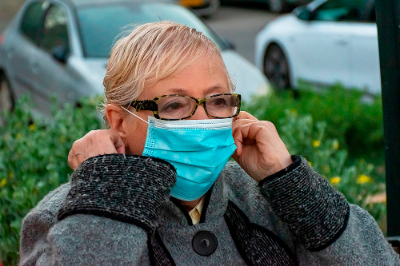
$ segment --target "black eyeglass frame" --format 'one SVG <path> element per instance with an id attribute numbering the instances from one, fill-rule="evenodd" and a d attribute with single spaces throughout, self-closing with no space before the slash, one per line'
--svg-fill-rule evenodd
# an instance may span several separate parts
<path id="1" fill-rule="evenodd" d="M 218 94 L 203 98 L 204 99 L 198 99 L 190 96 L 174 94 L 168 95 L 157 96 L 152 100 L 136 100 L 132 101 L 129 105 L 135 108 L 136 112 L 140 112 L 142 110 L 148 110 L 153 112 L 155 118 L 162 120 L 172 121 L 183 120 L 193 116 L 197 109 L 198 105 L 202 104 L 205 110 L 206 114 L 210 117 L 218 119 L 230 118 L 238 116 L 240 112 L 241 102 L 241 95 L 233 93 L 225 93 L 223 94 Z M 176 97 L 176 96 L 188 98 L 195 100 L 196 105 L 192 113 L 188 116 L 183 118 L 177 119 L 173 119 L 161 118 L 158 113 L 158 102 L 161 98 L 170 97 L 172 96 Z M 206 103 L 208 99 L 224 95 L 231 95 L 238 98 L 237 104 L 237 108 L 236 112 L 233 116 L 227 117 L 218 117 L 210 115 L 207 110 Z"/>

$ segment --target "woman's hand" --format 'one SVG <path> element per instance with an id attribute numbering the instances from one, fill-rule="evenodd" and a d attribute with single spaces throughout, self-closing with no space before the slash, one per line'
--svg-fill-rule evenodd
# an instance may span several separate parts
<path id="1" fill-rule="evenodd" d="M 75 141 L 69 153 L 68 158 L 68 163 L 72 170 L 76 171 L 76 169 L 81 163 L 89 158 L 99 155 L 116 153 L 125 154 L 125 146 L 123 142 L 118 133 L 112 130 L 93 130 L 88 133 L 82 138 Z"/>
<path id="2" fill-rule="evenodd" d="M 235 152 L 232 156 L 238 163 L 254 180 L 259 181 L 289 166 L 292 162 L 291 157 L 285 145 L 280 138 L 275 127 L 271 122 L 265 121 L 260 121 L 248 113 L 242 111 L 233 123 L 233 136 L 237 148 Z"/>

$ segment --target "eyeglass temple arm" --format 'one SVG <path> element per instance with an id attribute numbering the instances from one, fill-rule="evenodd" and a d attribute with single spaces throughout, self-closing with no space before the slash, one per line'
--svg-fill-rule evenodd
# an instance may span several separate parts
<path id="1" fill-rule="evenodd" d="M 157 111 L 157 105 L 155 101 L 153 100 L 146 100 L 142 101 L 134 100 L 130 105 L 134 108 L 135 108 L 137 112 L 144 110 Z"/>

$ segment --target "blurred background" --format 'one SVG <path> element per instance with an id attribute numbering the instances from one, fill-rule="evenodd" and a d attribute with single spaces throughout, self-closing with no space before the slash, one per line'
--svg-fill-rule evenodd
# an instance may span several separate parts
<path id="1" fill-rule="evenodd" d="M 374 0 L 314 0 L 217 0 L 125 1 L 121 4 L 106 5 L 107 0 L 28 0 L 0 0 L 0 261 L 5 265 L 16 265 L 18 258 L 19 234 L 22 219 L 47 193 L 67 181 L 71 172 L 67 164 L 67 156 L 73 142 L 91 130 L 105 127 L 96 109 L 101 100 L 103 91 L 102 82 L 111 45 L 126 24 L 150 22 L 166 19 L 182 23 L 202 31 L 217 44 L 238 92 L 242 94 L 244 101 L 242 108 L 259 118 L 273 122 L 291 154 L 300 154 L 352 203 L 357 204 L 369 211 L 386 234 L 386 205 L 382 113 L 378 46 Z"/>

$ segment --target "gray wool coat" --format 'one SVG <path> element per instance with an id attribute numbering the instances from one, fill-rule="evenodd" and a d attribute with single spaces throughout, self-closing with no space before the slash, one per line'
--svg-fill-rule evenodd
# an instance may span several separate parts
<path id="1" fill-rule="evenodd" d="M 206 196 L 200 224 L 193 225 L 186 211 L 173 199 L 169 197 L 169 192 L 176 179 L 175 169 L 168 163 L 154 158 L 113 154 L 94 157 L 87 160 L 74 172 L 71 182 L 63 185 L 50 193 L 24 218 L 21 232 L 20 265 L 197 265 L 400 265 L 399 257 L 385 240 L 374 219 L 364 210 L 357 206 L 348 204 L 344 196 L 335 190 L 299 156 L 293 156 L 294 163 L 287 168 L 257 183 L 235 163 L 228 163 Z"/>

